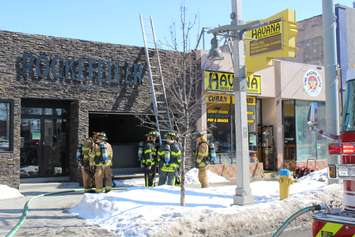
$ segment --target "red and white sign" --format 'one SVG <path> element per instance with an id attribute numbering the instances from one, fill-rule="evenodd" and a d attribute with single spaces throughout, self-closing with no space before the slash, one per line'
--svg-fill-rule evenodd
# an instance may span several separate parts
<path id="1" fill-rule="evenodd" d="M 307 71 L 304 76 L 304 91 L 305 91 L 307 95 L 314 97 L 318 96 L 320 94 L 322 87 L 322 82 L 320 76 L 320 74 L 315 70 L 311 69 Z"/>

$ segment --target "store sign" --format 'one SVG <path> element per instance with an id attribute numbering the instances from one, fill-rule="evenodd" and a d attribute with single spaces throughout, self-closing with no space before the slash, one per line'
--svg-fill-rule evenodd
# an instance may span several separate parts
<path id="1" fill-rule="evenodd" d="M 322 87 L 322 82 L 320 76 L 320 75 L 316 70 L 310 69 L 312 70 L 309 70 L 305 73 L 303 83 L 304 87 L 304 91 L 305 91 L 307 95 L 314 97 L 318 96 L 320 94 Z"/>
<path id="2" fill-rule="evenodd" d="M 204 70 L 204 80 L 205 90 L 210 91 L 232 92 L 233 92 L 234 73 L 226 72 L 210 71 L 206 70 L 205 72 Z M 251 94 L 260 94 L 261 92 L 261 77 L 260 75 L 250 74 L 247 79 L 247 92 Z"/>
<path id="3" fill-rule="evenodd" d="M 265 25 L 251 30 L 251 36 L 252 40 L 250 42 L 250 56 L 282 49 L 282 23 L 281 18 L 274 20 Z"/>
<path id="4" fill-rule="evenodd" d="M 206 97 L 206 103 L 211 104 L 230 104 L 231 102 L 231 95 L 221 94 L 208 94 Z"/>
<path id="5" fill-rule="evenodd" d="M 69 82 L 70 81 L 84 81 L 99 84 L 103 83 L 113 85 L 128 85 L 130 86 L 142 84 L 144 77 L 144 64 L 130 64 L 126 62 L 122 64 L 116 61 L 112 61 L 90 58 L 81 58 L 77 59 L 69 58 L 63 58 L 56 55 L 49 55 L 45 53 L 36 54 L 29 52 L 24 52 L 22 56 L 18 58 L 17 65 L 17 80 L 40 80 L 63 81 Z"/>
<path id="6" fill-rule="evenodd" d="M 254 28 L 244 33 L 245 57 L 246 72 L 250 73 L 254 73 L 272 65 L 272 59 L 279 58 L 295 57 L 296 53 L 296 47 L 297 25 L 296 23 L 295 10 L 287 9 L 265 19 L 261 19 L 259 24 Z"/>

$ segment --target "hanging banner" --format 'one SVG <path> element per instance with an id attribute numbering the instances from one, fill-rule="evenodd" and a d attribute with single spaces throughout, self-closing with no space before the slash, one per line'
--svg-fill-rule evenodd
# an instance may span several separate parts
<path id="1" fill-rule="evenodd" d="M 208 91 L 232 92 L 233 92 L 234 74 L 235 73 L 227 72 L 213 71 L 205 70 L 204 73 L 204 89 Z M 261 94 L 261 79 L 262 79 L 260 75 L 253 74 L 249 74 L 247 80 L 247 90 L 248 94 Z"/>

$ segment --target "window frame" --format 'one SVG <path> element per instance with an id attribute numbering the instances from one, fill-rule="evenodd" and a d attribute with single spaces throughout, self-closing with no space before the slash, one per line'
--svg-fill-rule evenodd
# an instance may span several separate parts
<path id="1" fill-rule="evenodd" d="M 14 149 L 14 130 L 13 132 L 14 124 L 14 101 L 11 99 L 0 99 L 0 103 L 8 103 L 9 105 L 10 110 L 9 113 L 9 146 L 8 150 L 0 150 L 0 153 L 13 153 Z"/>

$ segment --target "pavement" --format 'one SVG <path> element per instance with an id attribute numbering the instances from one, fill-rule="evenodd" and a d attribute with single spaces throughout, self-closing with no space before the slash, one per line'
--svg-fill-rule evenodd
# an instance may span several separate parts
<path id="1" fill-rule="evenodd" d="M 36 236 L 40 237 L 44 236 L 49 237 L 55 236 L 59 237 L 64 236 L 86 237 L 95 236 L 116 237 L 116 235 L 95 225 L 91 225 L 85 222 L 84 220 L 70 214 L 65 211 L 79 202 L 82 195 L 81 193 L 68 193 L 55 196 L 42 197 L 33 201 L 30 206 L 29 214 L 25 222 L 15 236 Z M 77 183 L 41 183 L 37 184 L 20 184 L 20 191 L 25 197 L 5 200 L 0 200 L 0 236 L 5 236 L 18 221 L 22 214 L 23 207 L 26 201 L 32 197 L 44 193 L 51 192 L 64 191 L 79 188 Z"/>

